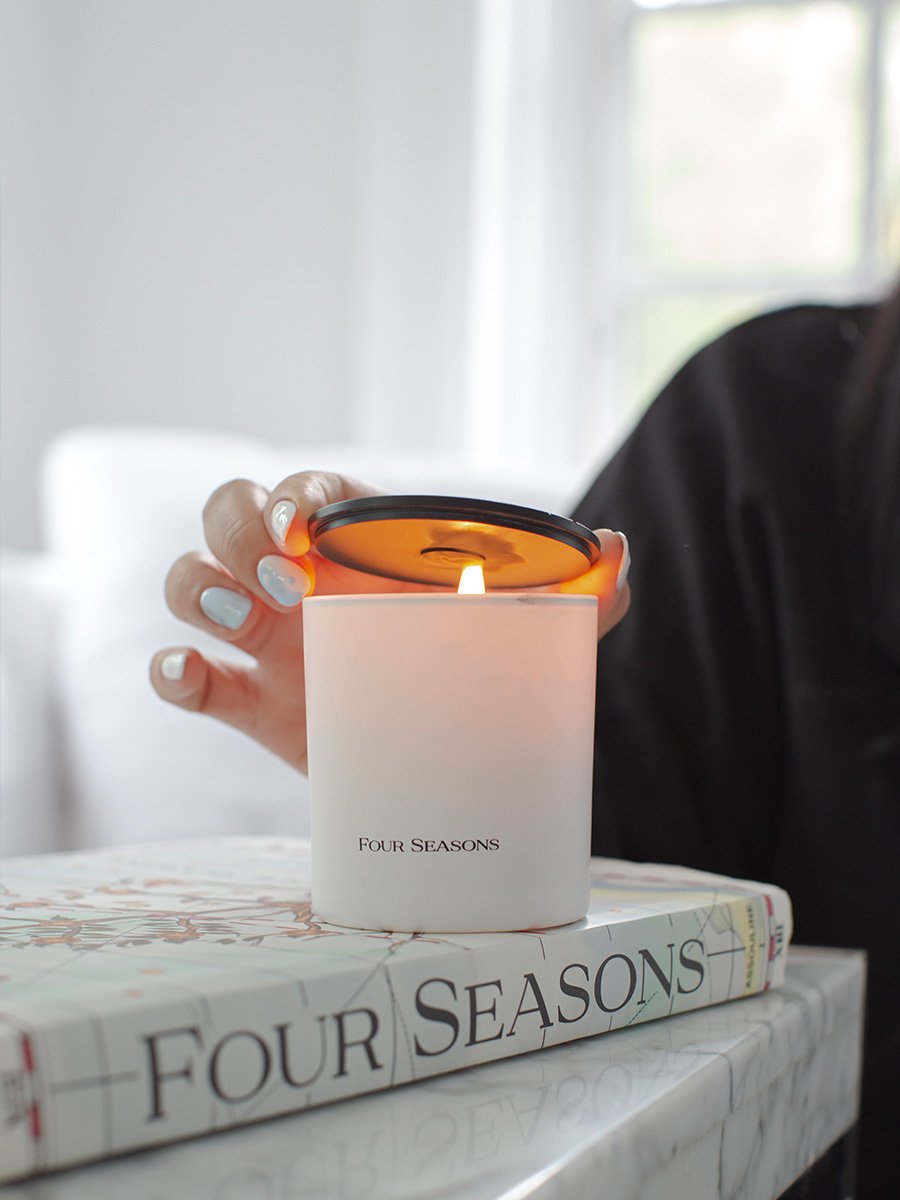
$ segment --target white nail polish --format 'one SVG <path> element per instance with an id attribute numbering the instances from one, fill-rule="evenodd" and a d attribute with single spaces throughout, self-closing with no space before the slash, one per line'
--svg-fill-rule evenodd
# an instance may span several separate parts
<path id="1" fill-rule="evenodd" d="M 187 655 L 187 651 L 182 650 L 168 653 L 162 660 L 160 666 L 160 670 L 163 677 L 167 680 L 177 682 L 183 678 Z"/>
<path id="2" fill-rule="evenodd" d="M 272 508 L 269 521 L 271 530 L 276 540 L 281 544 L 285 543 L 286 535 L 297 512 L 297 507 L 292 501 L 279 501 Z"/>
<path id="3" fill-rule="evenodd" d="M 201 594 L 199 602 L 202 610 L 206 616 L 217 624 L 232 630 L 237 630 L 245 621 L 252 607 L 252 602 L 248 597 L 226 588 L 213 586 L 206 589 Z"/>
<path id="4" fill-rule="evenodd" d="M 257 565 L 257 576 L 264 589 L 280 604 L 286 607 L 293 607 L 299 604 L 310 588 L 310 578 L 300 566 L 288 559 L 277 555 L 267 555 Z"/>
<path id="5" fill-rule="evenodd" d="M 618 592 L 622 590 L 626 584 L 631 563 L 630 550 L 627 537 L 619 531 L 615 531 L 622 543 L 623 547 L 623 552 L 616 578 L 616 591 Z"/>

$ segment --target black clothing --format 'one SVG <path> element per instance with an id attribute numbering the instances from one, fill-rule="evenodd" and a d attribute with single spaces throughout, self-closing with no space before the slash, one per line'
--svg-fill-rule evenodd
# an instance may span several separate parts
<path id="1" fill-rule="evenodd" d="M 837 465 L 843 405 L 875 311 L 871 306 L 840 308 L 802 306 L 754 319 L 702 350 L 673 379 L 601 474 L 573 515 L 587 526 L 623 529 L 631 543 L 633 598 L 630 613 L 599 646 L 593 853 L 682 864 L 780 884 L 793 898 L 796 943 L 865 948 L 869 953 L 869 993 L 860 1171 L 862 1199 L 896 1193 L 896 1166 L 883 1167 L 900 1127 L 900 658 L 866 625 L 862 594 L 868 571 L 843 523 Z M 900 544 L 879 547 L 896 581 Z M 900 512 L 882 524 L 896 543 Z M 891 487 L 900 480 L 898 458 Z"/>

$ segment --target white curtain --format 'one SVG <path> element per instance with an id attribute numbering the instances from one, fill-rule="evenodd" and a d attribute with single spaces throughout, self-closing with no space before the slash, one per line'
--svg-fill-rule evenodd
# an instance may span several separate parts
<path id="1" fill-rule="evenodd" d="M 172 0 L 123 5 L 117 0 L 23 0 L 0 7 L 0 146 L 4 179 L 2 281 L 4 448 L 2 541 L 24 547 L 37 544 L 35 474 L 44 446 L 64 428 L 93 423 L 184 425 L 307 442 L 355 441 L 367 447 L 428 451 L 479 469 L 572 474 L 603 451 L 604 406 L 615 393 L 602 379 L 604 326 L 594 281 L 606 279 L 606 133 L 610 45 L 602 26 L 625 0 L 218 0 Z"/>
<path id="2" fill-rule="evenodd" d="M 573 478 L 573 495 L 590 463 L 600 458 L 617 430 L 604 365 L 603 329 L 597 327 L 595 279 L 612 250 L 605 233 L 609 216 L 603 145 L 611 132 L 613 112 L 602 98 L 611 94 L 610 16 L 619 5 L 597 6 L 586 0 L 484 0 L 419 3 L 397 0 L 368 7 L 361 47 L 356 293 L 358 298 L 354 430 L 364 444 L 442 449 L 481 469 L 523 474 L 537 470 Z"/>

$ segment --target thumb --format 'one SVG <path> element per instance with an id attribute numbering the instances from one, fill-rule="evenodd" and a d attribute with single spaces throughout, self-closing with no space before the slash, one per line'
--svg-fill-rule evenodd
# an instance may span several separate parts
<path id="1" fill-rule="evenodd" d="M 599 560 L 584 574 L 559 585 L 559 591 L 565 594 L 597 595 L 598 601 L 598 638 L 602 636 L 617 624 L 627 612 L 630 602 L 630 589 L 628 585 L 628 575 L 631 561 L 628 540 L 623 533 L 606 529 L 599 529 L 593 531 L 600 543 L 601 551 Z"/>

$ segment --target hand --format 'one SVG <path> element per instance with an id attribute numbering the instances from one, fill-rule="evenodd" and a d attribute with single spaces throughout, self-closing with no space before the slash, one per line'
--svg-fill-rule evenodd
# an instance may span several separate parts
<path id="1" fill-rule="evenodd" d="M 210 554 L 190 553 L 177 560 L 166 578 L 165 595 L 169 608 L 180 619 L 240 648 L 257 661 L 255 667 L 208 659 L 189 647 L 163 649 L 153 656 L 150 673 L 153 686 L 162 698 L 187 710 L 210 715 L 246 733 L 303 772 L 307 765 L 301 599 L 306 595 L 439 590 L 370 575 L 332 563 L 310 547 L 307 518 L 322 505 L 379 493 L 362 483 L 336 474 L 305 472 L 287 478 L 268 495 L 261 486 L 242 479 L 226 483 L 212 494 L 203 511 L 204 531 Z M 602 552 L 599 562 L 582 576 L 544 591 L 598 595 L 598 638 L 625 616 L 629 603 L 627 542 L 611 530 L 597 530 Z"/>

